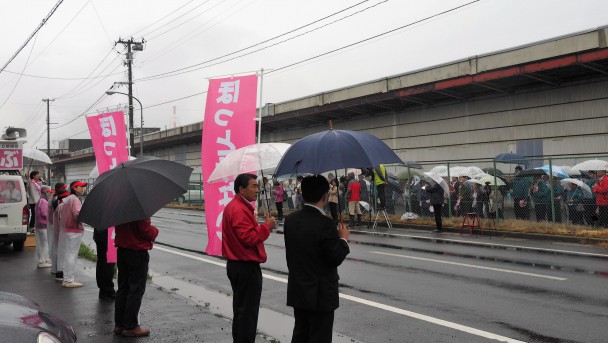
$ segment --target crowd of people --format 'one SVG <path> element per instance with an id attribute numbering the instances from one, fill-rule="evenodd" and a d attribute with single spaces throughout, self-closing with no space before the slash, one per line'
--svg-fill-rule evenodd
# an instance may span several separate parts
<path id="1" fill-rule="evenodd" d="M 83 224 L 78 222 L 77 218 L 82 204 L 82 196 L 87 183 L 75 181 L 68 185 L 64 183 L 57 183 L 54 188 L 41 184 L 40 175 L 36 170 L 29 173 L 30 180 L 27 185 L 27 196 L 30 212 L 29 228 L 35 233 L 36 244 L 37 268 L 51 268 L 51 275 L 65 288 L 76 288 L 84 286 L 81 282 L 76 281 L 74 273 L 84 229 Z M 16 193 L 11 196 L 21 196 Z"/>

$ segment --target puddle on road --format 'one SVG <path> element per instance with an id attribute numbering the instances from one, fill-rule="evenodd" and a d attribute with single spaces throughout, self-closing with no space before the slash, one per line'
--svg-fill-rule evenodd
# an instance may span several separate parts
<path id="1" fill-rule="evenodd" d="M 216 315 L 231 319 L 232 317 L 232 297 L 217 291 L 211 290 L 201 286 L 194 285 L 188 282 L 149 271 L 152 276 L 152 283 L 167 290 L 171 290 L 175 293 L 201 306 L 208 308 L 210 312 Z M 265 335 L 276 339 L 281 342 L 290 342 L 294 323 L 294 318 L 284 314 L 264 308 L 260 308 L 258 326 L 258 330 Z M 360 342 L 335 332 L 333 332 L 333 342 L 344 343 L 351 342 Z"/>

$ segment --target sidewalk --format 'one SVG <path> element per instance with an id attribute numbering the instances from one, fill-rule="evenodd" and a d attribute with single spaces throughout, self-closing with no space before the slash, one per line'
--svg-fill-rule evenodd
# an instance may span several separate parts
<path id="1" fill-rule="evenodd" d="M 52 313 L 72 325 L 78 337 L 78 342 L 196 342 L 232 342 L 231 329 L 231 321 L 212 314 L 207 308 L 190 303 L 187 299 L 158 288 L 154 284 L 148 283 L 140 311 L 140 322 L 142 326 L 151 329 L 151 336 L 137 339 L 119 336 L 112 333 L 113 326 L 114 302 L 98 300 L 98 290 L 95 280 L 95 264 L 87 260 L 79 259 L 76 268 L 76 278 L 84 283 L 84 287 L 72 289 L 62 288 L 60 284 L 51 277 L 50 268 L 36 268 L 35 259 L 35 248 L 26 247 L 23 252 L 13 252 L 11 247 L 0 246 L 0 263 L 4 277 L 0 278 L 0 290 L 20 294 L 37 302 L 45 312 Z M 255 342 L 268 342 L 259 335 Z"/>

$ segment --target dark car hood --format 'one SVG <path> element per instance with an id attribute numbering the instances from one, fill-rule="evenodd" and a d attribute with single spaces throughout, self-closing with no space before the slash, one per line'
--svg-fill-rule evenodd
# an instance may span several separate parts
<path id="1" fill-rule="evenodd" d="M 56 336 L 64 342 L 75 342 L 76 338 L 71 326 L 60 319 L 44 312 L 39 311 L 39 305 L 35 302 L 19 295 L 0 291 L 0 330 L 5 338 L 12 338 L 8 341 L 19 342 L 30 337 L 36 337 L 40 331 L 44 331 L 49 332 Z"/>

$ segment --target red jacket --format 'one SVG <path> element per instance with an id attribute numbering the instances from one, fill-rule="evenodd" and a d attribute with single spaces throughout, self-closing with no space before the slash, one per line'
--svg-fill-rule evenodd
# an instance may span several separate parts
<path id="1" fill-rule="evenodd" d="M 270 227 L 266 224 L 258 225 L 252 205 L 246 199 L 238 194 L 225 208 L 223 212 L 222 223 L 222 256 L 230 260 L 241 261 L 252 261 L 260 263 L 264 263 L 267 259 L 267 255 L 263 243 L 270 236 Z"/>
<path id="2" fill-rule="evenodd" d="M 608 176 L 604 175 L 599 179 L 593 187 L 593 191 L 596 195 L 596 205 L 608 205 Z"/>
<path id="3" fill-rule="evenodd" d="M 155 239 L 158 235 L 158 229 L 151 225 L 149 217 L 148 219 L 122 224 L 115 227 L 115 245 L 118 247 L 133 250 L 151 250 Z"/>

